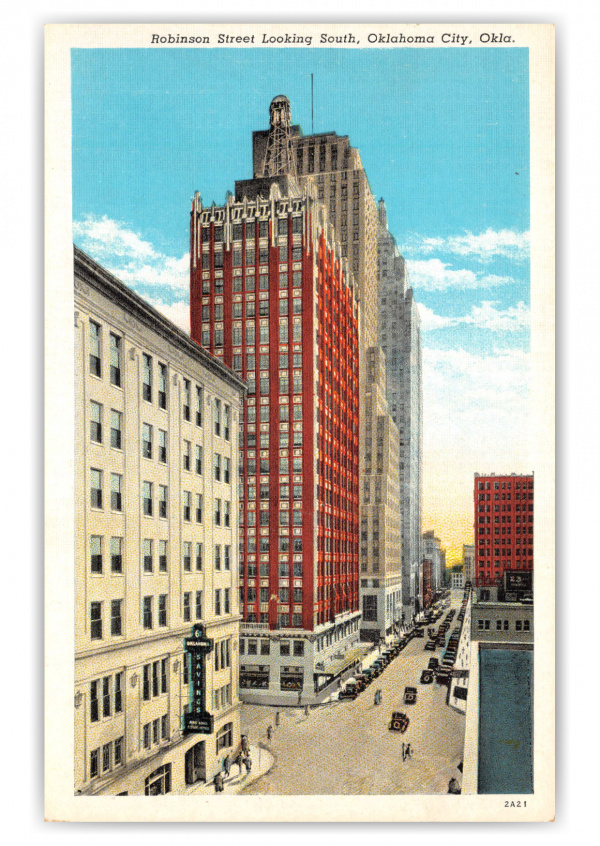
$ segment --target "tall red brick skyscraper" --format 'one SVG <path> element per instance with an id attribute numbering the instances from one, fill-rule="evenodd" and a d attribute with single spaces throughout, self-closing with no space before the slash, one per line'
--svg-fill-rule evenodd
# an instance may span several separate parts
<path id="1" fill-rule="evenodd" d="M 269 702 L 306 701 L 340 671 L 359 632 L 358 493 L 358 305 L 355 287 L 324 209 L 311 185 L 299 186 L 290 144 L 291 113 L 288 98 L 276 97 L 270 105 L 270 130 L 261 177 L 238 182 L 224 206 L 204 208 L 198 193 L 193 200 L 191 220 L 191 337 L 239 374 L 248 384 L 240 441 L 240 609 L 243 618 L 240 641 L 240 687 L 247 700 Z"/>
<path id="2" fill-rule="evenodd" d="M 475 521 L 475 577 L 477 585 L 491 585 L 499 582 L 505 570 L 533 570 L 533 476 L 503 475 L 483 475 L 475 474 L 474 495 Z"/>

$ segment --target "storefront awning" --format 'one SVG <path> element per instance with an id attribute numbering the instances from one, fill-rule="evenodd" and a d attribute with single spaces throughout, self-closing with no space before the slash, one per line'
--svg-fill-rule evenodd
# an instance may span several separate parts
<path id="1" fill-rule="evenodd" d="M 372 649 L 372 646 L 364 646 L 351 648 L 342 658 L 331 662 L 322 670 L 316 670 L 317 675 L 325 675 L 333 677 L 338 675 L 361 658 Z"/>

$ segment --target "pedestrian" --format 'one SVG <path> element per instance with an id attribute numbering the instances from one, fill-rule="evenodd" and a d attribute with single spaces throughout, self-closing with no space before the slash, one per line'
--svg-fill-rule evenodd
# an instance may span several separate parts
<path id="1" fill-rule="evenodd" d="M 405 746 L 405 742 L 402 742 L 402 761 L 403 763 L 406 759 L 406 753 Z"/>
<path id="2" fill-rule="evenodd" d="M 338 689 L 340 689 L 342 685 L 342 681 L 340 677 L 339 679 L 338 677 L 337 684 Z"/>
<path id="3" fill-rule="evenodd" d="M 243 754 L 247 756 L 249 747 L 248 746 L 248 740 L 246 735 L 241 735 L 241 747 Z"/>
<path id="4" fill-rule="evenodd" d="M 280 723 L 280 712 L 278 711 L 276 711 L 275 716 L 275 726 L 278 727 Z"/>
<path id="5" fill-rule="evenodd" d="M 241 775 L 243 759 L 243 754 L 241 750 L 240 750 L 234 760 L 234 763 L 237 764 L 239 770 L 238 775 Z"/>
<path id="6" fill-rule="evenodd" d="M 271 725 L 270 724 L 267 728 L 266 733 L 268 741 L 270 742 L 272 738 L 273 729 Z"/>
<path id="7" fill-rule="evenodd" d="M 456 778 L 452 777 L 449 782 L 447 794 L 461 794 L 461 789 L 458 782 Z"/>
<path id="8" fill-rule="evenodd" d="M 224 790 L 223 781 L 223 776 L 221 772 L 218 772 L 214 777 L 215 794 Z"/>
<path id="9" fill-rule="evenodd" d="M 302 692 L 303 691 L 299 690 L 298 695 L 298 705 L 301 705 L 302 697 Z"/>
<path id="10" fill-rule="evenodd" d="M 306 704 L 304 709 L 305 717 L 309 718 L 309 706 L 310 705 Z"/>
<path id="11" fill-rule="evenodd" d="M 406 748 L 406 758 L 412 759 L 412 748 L 410 743 L 407 743 Z"/>
<path id="12" fill-rule="evenodd" d="M 250 757 L 249 755 L 244 758 L 244 762 L 246 770 L 246 774 L 248 774 L 251 772 L 252 762 Z"/>
<path id="13" fill-rule="evenodd" d="M 223 770 L 225 774 L 225 777 L 229 778 L 231 766 L 231 759 L 229 754 L 227 754 L 223 760 Z"/>

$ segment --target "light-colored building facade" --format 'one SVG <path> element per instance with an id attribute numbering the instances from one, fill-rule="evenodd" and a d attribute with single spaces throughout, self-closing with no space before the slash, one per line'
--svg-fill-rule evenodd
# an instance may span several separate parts
<path id="1" fill-rule="evenodd" d="M 238 428 L 244 385 L 232 372 L 209 356 L 185 334 L 77 248 L 75 254 L 76 561 L 75 672 L 75 791 L 92 795 L 182 793 L 198 782 L 210 780 L 240 737 L 237 683 L 239 659 L 238 566 Z M 190 710 L 190 663 L 183 643 L 198 623 L 213 643 L 204 665 L 203 699 L 206 712 L 212 716 L 212 732 L 204 734 L 185 734 L 184 713 Z"/>
<path id="2" fill-rule="evenodd" d="M 413 614 L 416 601 L 423 602 L 418 592 L 421 581 L 419 571 L 423 555 L 421 540 L 422 456 L 422 429 L 423 411 L 420 319 L 403 257 L 398 250 L 394 236 L 389 231 L 385 203 L 380 199 L 378 209 L 379 329 L 379 343 L 386 357 L 387 396 L 390 412 L 399 430 L 400 462 L 400 498 L 402 517 L 402 552 L 403 600 L 407 617 Z"/>
<path id="3" fill-rule="evenodd" d="M 397 428 L 388 413 L 385 392 L 385 359 L 379 347 L 372 347 L 367 352 L 367 361 L 365 409 L 367 413 L 365 429 L 365 463 L 362 481 L 360 556 L 362 621 L 361 640 L 375 642 L 392 634 L 402 620 L 401 525 L 398 476 L 389 470 L 398 467 L 399 449 Z"/>
<path id="4" fill-rule="evenodd" d="M 423 549 L 423 559 L 431 562 L 431 588 L 434 595 L 443 589 L 445 578 L 445 551 L 442 549 L 440 539 L 436 537 L 433 530 L 424 532 L 422 537 Z"/>
<path id="5" fill-rule="evenodd" d="M 402 574 L 398 572 L 397 559 L 401 552 L 401 530 L 399 474 L 401 464 L 393 458 L 398 453 L 397 428 L 390 416 L 385 385 L 386 374 L 385 357 L 379 348 L 378 267 L 378 210 L 358 150 L 351 146 L 348 137 L 333 132 L 303 135 L 299 126 L 293 126 L 290 143 L 294 152 L 297 177 L 301 184 L 314 183 L 317 198 L 326 208 L 341 252 L 356 282 L 359 304 L 359 446 L 361 534 L 368 533 L 367 554 L 361 554 L 361 606 L 363 613 L 361 636 L 371 640 L 378 635 L 385 638 L 402 619 L 402 609 L 398 607 L 397 595 L 401 587 Z M 259 173 L 266 156 L 266 144 L 263 133 L 255 133 L 253 163 L 255 173 Z M 365 490 L 370 489 L 387 492 L 376 513 L 372 494 L 370 502 L 365 502 Z M 385 453 L 393 459 L 375 468 L 377 454 Z M 369 378 L 374 376 L 378 381 L 376 387 Z"/>
<path id="6" fill-rule="evenodd" d="M 450 574 L 450 585 L 452 590 L 458 590 L 463 588 L 464 582 L 464 575 L 462 571 L 452 571 Z"/>
<path id="7" fill-rule="evenodd" d="M 463 565 L 464 583 L 474 585 L 475 573 L 474 565 L 475 549 L 474 545 L 463 545 Z"/>

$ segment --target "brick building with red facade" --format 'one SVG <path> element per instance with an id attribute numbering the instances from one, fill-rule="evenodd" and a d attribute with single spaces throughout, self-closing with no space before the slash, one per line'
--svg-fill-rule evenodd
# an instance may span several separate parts
<path id="1" fill-rule="evenodd" d="M 475 475 L 474 494 L 475 560 L 475 578 L 477 586 L 498 585 L 506 570 L 533 570 L 533 476 L 505 475 Z"/>
<path id="2" fill-rule="evenodd" d="M 199 194 L 194 197 L 191 220 L 191 336 L 237 373 L 249 386 L 240 431 L 240 611 L 242 615 L 240 646 L 240 693 L 251 701 L 282 701 L 300 694 L 305 702 L 337 674 L 341 655 L 357 642 L 359 629 L 358 490 L 359 335 L 357 294 L 324 209 L 310 185 L 300 188 L 286 157 L 280 154 L 276 174 L 236 183 L 236 197 L 229 195 L 223 207 L 203 207 Z"/>

